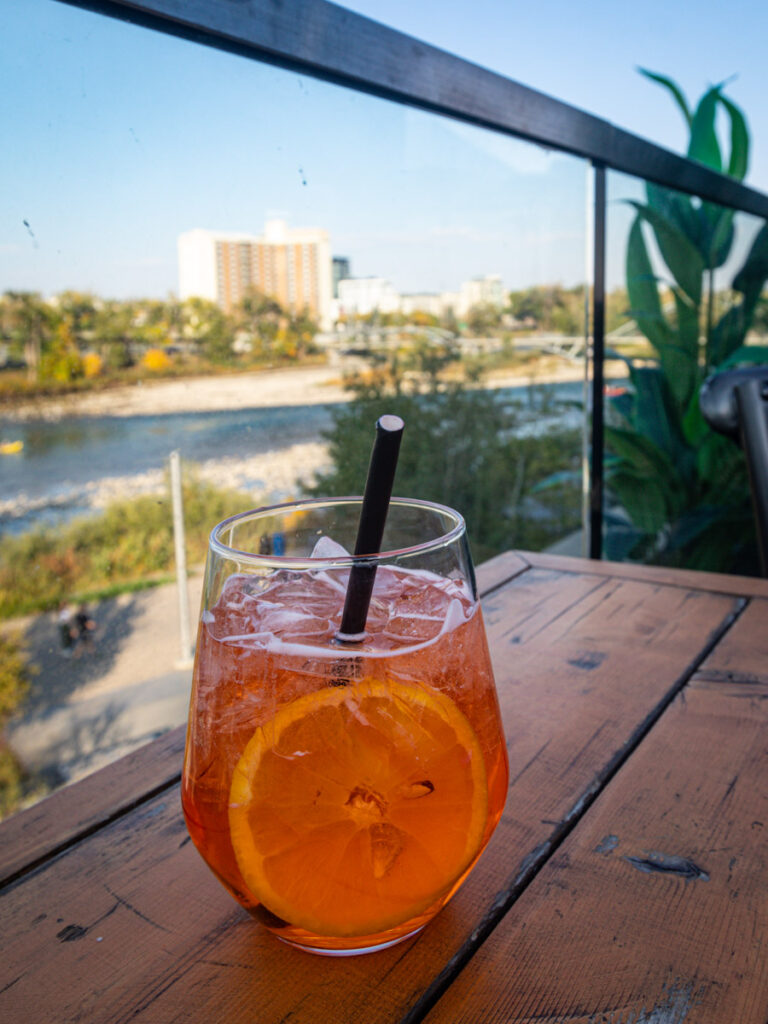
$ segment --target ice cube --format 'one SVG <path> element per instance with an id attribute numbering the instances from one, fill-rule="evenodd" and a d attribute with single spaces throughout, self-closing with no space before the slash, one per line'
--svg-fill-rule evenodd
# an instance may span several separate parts
<path id="1" fill-rule="evenodd" d="M 323 535 L 318 539 L 310 556 L 315 559 L 332 559 L 345 557 L 349 557 L 349 552 L 340 544 L 329 537 Z"/>

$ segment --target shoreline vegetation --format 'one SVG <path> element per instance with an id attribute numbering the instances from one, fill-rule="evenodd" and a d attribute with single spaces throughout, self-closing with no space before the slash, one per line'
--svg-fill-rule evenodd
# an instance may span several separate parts
<path id="1" fill-rule="evenodd" d="M 210 527 L 227 516 L 261 503 L 266 496 L 239 487 L 239 464 L 262 460 L 260 471 L 274 489 L 279 476 L 288 497 L 316 493 L 338 494 L 361 488 L 370 443 L 371 425 L 383 411 L 402 412 L 410 423 L 419 423 L 399 470 L 403 493 L 415 493 L 465 509 L 477 530 L 471 541 L 478 563 L 500 546 L 541 547 L 579 527 L 579 488 L 562 481 L 539 493 L 542 483 L 562 470 L 579 471 L 581 438 L 578 430 L 559 428 L 536 437 L 515 434 L 523 422 L 513 403 L 496 402 L 496 389 L 521 386 L 520 407 L 546 417 L 555 411 L 549 391 L 534 386 L 583 379 L 583 365 L 548 356 L 516 360 L 513 365 L 491 367 L 483 376 L 468 374 L 450 351 L 436 362 L 433 353 L 421 353 L 413 369 L 405 372 L 396 361 L 346 379 L 338 367 L 315 365 L 199 377 L 181 377 L 55 396 L 14 405 L 13 419 L 140 416 L 289 405 L 334 404 L 333 427 L 321 438 L 249 459 L 216 460 L 218 465 L 183 463 L 183 480 L 187 562 L 193 575 L 204 565 Z M 109 598 L 166 583 L 175 576 L 171 505 L 165 473 L 142 474 L 147 493 L 127 495 L 131 477 L 114 478 L 105 492 L 105 507 L 57 527 L 37 528 L 18 535 L 0 536 L 0 638 L 9 668 L 0 686 L 7 693 L 9 714 L 23 703 L 25 690 L 35 668 L 25 647 L 29 624 L 44 614 L 48 633 L 53 636 L 55 610 L 63 603 L 93 607 Z M 0 817 L 45 792 L 46 784 L 23 767 L 3 736 L 4 719 L 0 715 Z M 10 410 L 1 411 L 7 428 Z"/>
<path id="2" fill-rule="evenodd" d="M 38 527 L 24 533 L 0 537 L 0 620 L 49 611 L 63 600 L 99 600 L 125 588 L 133 589 L 166 578 L 173 570 L 173 548 L 167 479 L 163 470 L 132 477 L 109 478 L 91 497 L 92 512 L 58 527 Z M 232 375 L 165 380 L 63 398 L 48 398 L 14 409 L 19 418 L 33 415 L 56 420 L 68 416 L 142 416 L 221 409 L 340 403 L 341 410 L 362 398 L 336 367 L 304 366 Z M 333 457 L 332 438 L 325 437 L 247 459 L 222 459 L 210 464 L 185 463 L 185 514 L 189 565 L 203 564 L 209 526 L 233 512 L 261 503 L 298 497 L 328 480 Z M 550 356 L 491 371 L 481 382 L 451 377 L 450 365 L 426 388 L 448 388 L 466 395 L 476 394 L 478 402 L 493 402 L 491 395 L 497 388 L 578 380 L 583 378 L 583 366 Z M 260 494 L 241 485 L 242 478 L 261 479 L 265 485 Z M 13 515 L 13 498 L 4 501 L 5 515 Z M 376 393 L 387 404 L 399 396 Z M 357 376 L 357 387 L 368 380 L 367 374 Z M 415 399 L 421 389 L 414 384 L 410 396 Z M 478 415 L 487 407 L 479 404 Z"/>
<path id="3" fill-rule="evenodd" d="M 143 377 L 130 384 L 114 382 L 85 390 L 69 390 L 58 393 L 42 390 L 32 396 L 3 396 L 2 421 L 46 420 L 50 422 L 72 417 L 125 417 L 270 407 L 285 405 L 331 404 L 350 400 L 352 396 L 345 384 L 346 371 L 342 368 L 325 365 L 268 368 L 225 373 L 185 375 L 155 379 Z M 570 363 L 557 356 L 536 355 L 486 370 L 476 387 L 487 390 L 533 384 L 550 384 L 584 379 L 582 362 Z M 605 377 L 623 377 L 627 373 L 623 362 L 616 360 L 606 364 Z"/>

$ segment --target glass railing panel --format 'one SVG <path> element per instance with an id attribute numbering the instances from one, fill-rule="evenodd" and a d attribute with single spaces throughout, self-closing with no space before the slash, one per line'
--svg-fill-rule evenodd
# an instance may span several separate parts
<path id="1" fill-rule="evenodd" d="M 608 252 L 607 350 L 614 377 L 606 395 L 605 527 L 604 552 L 607 557 L 705 570 L 758 574 L 759 567 L 746 461 L 737 441 L 710 427 L 698 400 L 706 378 L 739 367 L 768 365 L 766 318 L 768 307 L 768 228 L 763 220 L 617 174 L 609 175 L 607 248 Z"/>
<path id="2" fill-rule="evenodd" d="M 2 723 L 0 797 L 4 813 L 92 770 L 185 720 L 191 671 L 176 586 L 168 457 L 181 453 L 190 606 L 195 619 L 208 531 L 231 512 L 303 494 L 362 490 L 376 414 L 401 411 L 407 426 L 395 491 L 455 505 L 467 518 L 476 563 L 508 547 L 546 548 L 566 538 L 575 554 L 581 551 L 587 165 L 584 161 L 47 0 L 4 11 L 4 92 L 16 98 L 7 118 L 2 178 L 6 224 L 0 254 L 0 626 L 9 699 Z"/>

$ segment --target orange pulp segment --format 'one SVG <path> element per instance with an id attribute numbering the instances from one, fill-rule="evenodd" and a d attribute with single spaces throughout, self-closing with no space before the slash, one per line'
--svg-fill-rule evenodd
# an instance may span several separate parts
<path id="1" fill-rule="evenodd" d="M 355 685 L 327 688 L 305 695 L 280 710 L 271 721 L 256 729 L 234 771 L 230 794 L 229 819 L 232 844 L 242 876 L 258 901 L 285 921 L 319 935 L 350 936 L 375 934 L 416 917 L 446 894 L 479 852 L 487 818 L 487 784 L 482 752 L 472 727 L 453 701 L 437 691 L 367 678 Z"/>

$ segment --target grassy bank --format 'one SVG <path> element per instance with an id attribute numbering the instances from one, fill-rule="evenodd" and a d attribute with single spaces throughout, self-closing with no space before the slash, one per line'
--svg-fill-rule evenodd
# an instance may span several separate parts
<path id="1" fill-rule="evenodd" d="M 0 619 L 54 609 L 62 601 L 92 601 L 167 581 L 174 568 L 174 552 L 170 495 L 164 494 L 116 501 L 101 514 L 75 521 L 61 528 L 38 530 L 16 537 L 0 539 Z M 218 488 L 198 481 L 188 473 L 183 488 L 187 557 L 190 566 L 204 562 L 210 529 L 217 522 L 236 511 L 251 507 L 254 499 L 237 491 Z"/>

